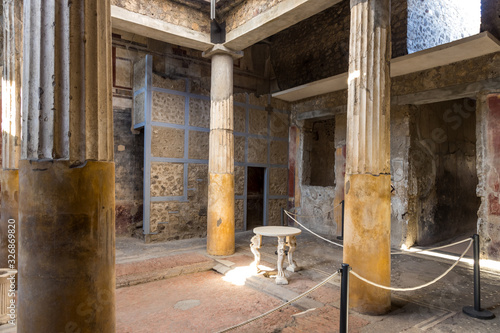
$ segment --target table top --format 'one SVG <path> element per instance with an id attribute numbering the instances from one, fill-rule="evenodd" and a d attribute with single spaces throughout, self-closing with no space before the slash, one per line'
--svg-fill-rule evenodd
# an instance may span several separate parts
<path id="1" fill-rule="evenodd" d="M 300 234 L 301 230 L 297 228 L 293 227 L 283 226 L 264 226 L 260 227 L 257 227 L 252 230 L 256 234 L 264 236 L 295 236 Z"/>

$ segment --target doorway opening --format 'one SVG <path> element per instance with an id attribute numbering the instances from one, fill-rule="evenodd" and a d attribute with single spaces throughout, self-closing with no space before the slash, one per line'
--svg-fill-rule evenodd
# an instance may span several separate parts
<path id="1" fill-rule="evenodd" d="M 464 236 L 470 236 L 477 228 L 477 212 L 480 204 L 480 200 L 475 193 L 478 182 L 476 164 L 476 101 L 471 99 L 456 100 L 431 104 L 419 105 L 414 121 L 415 131 L 417 137 L 413 146 L 411 159 L 416 176 L 417 202 L 417 244 L 426 246 Z"/>
<path id="2" fill-rule="evenodd" d="M 264 204 L 265 174 L 266 168 L 260 167 L 248 167 L 247 190 L 247 230 L 251 230 L 256 227 L 264 225 Z"/>

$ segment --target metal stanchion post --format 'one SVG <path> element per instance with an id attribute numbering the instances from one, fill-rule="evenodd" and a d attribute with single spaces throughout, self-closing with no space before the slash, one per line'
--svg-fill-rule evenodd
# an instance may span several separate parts
<path id="1" fill-rule="evenodd" d="M 340 310 L 340 314 L 339 333 L 347 333 L 348 329 L 348 319 L 349 297 L 349 272 L 351 269 L 348 264 L 343 263 L 342 265 L 341 272 L 342 276 L 341 277 L 341 287 Z"/>
<path id="2" fill-rule="evenodd" d="M 479 235 L 474 233 L 473 237 L 473 244 L 474 266 L 474 306 L 467 306 L 463 307 L 463 312 L 469 316 L 479 319 L 492 319 L 496 317 L 491 311 L 481 309 L 480 281 L 479 248 Z"/>
<path id="3" fill-rule="evenodd" d="M 281 226 L 284 226 L 284 208 L 281 208 Z"/>
<path id="4" fill-rule="evenodd" d="M 344 209 L 345 201 L 344 199 L 341 203 L 342 209 L 342 232 L 341 236 L 337 236 L 337 239 L 342 240 L 343 240 L 344 230 Z"/>

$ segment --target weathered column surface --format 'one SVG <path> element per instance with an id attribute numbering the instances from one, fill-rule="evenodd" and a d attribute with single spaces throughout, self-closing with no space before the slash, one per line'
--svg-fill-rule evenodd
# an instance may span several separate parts
<path id="1" fill-rule="evenodd" d="M 57 0 L 24 0 L 24 65 L 23 76 L 22 151 L 19 169 L 20 199 L 19 219 L 20 223 L 18 318 L 18 332 L 115 332 L 115 260 L 113 134 L 111 100 L 111 53 L 110 0 L 61 1 Z"/>
<path id="2" fill-rule="evenodd" d="M 221 45 L 216 45 L 211 49 L 203 53 L 204 57 L 211 58 L 212 65 L 211 80 L 211 98 L 209 152 L 209 176 L 207 232 L 207 252 L 212 255 L 229 255 L 235 252 L 235 244 L 234 175 L 234 141 L 233 130 L 234 126 L 233 111 L 233 59 L 241 57 L 243 53 L 229 50 Z"/>
<path id="3" fill-rule="evenodd" d="M 3 0 L 3 29 L 4 37 L 3 48 L 4 52 L 2 82 L 2 162 L 1 185 L 1 198 L 0 243 L 0 267 L 4 268 L 8 267 L 7 257 L 8 235 L 7 229 L 9 219 L 13 219 L 17 222 L 14 225 L 17 231 L 19 196 L 18 170 L 20 155 L 21 115 L 21 88 L 22 66 L 22 22 L 23 0 Z"/>
<path id="4" fill-rule="evenodd" d="M 347 127 L 347 159 L 346 163 L 345 200 L 344 262 L 350 264 L 355 272 L 368 279 L 383 285 L 390 285 L 390 223 L 391 219 L 390 202 L 390 83 L 389 71 L 390 51 L 390 0 L 351 0 L 351 16 Z M 363 313 L 372 314 L 382 314 L 390 309 L 390 292 L 367 284 L 353 276 L 350 285 L 350 306 Z"/>
<path id="5" fill-rule="evenodd" d="M 484 91 L 478 94 L 477 99 L 476 122 L 477 144 L 477 170 L 479 182 L 477 188 L 477 194 L 481 199 L 481 204 L 478 211 L 478 233 L 480 237 L 480 255 L 482 259 L 500 260 L 500 245 L 498 241 L 500 237 L 500 126 L 500 89 L 492 91 Z"/>

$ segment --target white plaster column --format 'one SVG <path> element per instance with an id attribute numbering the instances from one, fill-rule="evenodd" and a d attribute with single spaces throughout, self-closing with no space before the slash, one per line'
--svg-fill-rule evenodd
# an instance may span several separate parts
<path id="1" fill-rule="evenodd" d="M 235 228 L 234 189 L 234 141 L 233 130 L 234 126 L 233 111 L 233 59 L 242 57 L 243 53 L 239 51 L 232 51 L 219 44 L 203 53 L 204 57 L 211 58 L 212 66 L 210 99 L 211 97 L 209 152 L 209 176 L 207 232 L 207 252 L 212 255 L 229 255 L 235 252 L 235 237 L 234 232 Z"/>
<path id="2" fill-rule="evenodd" d="M 344 262 L 349 264 L 355 272 L 368 279 L 383 285 L 390 285 L 390 225 L 391 221 L 390 174 L 390 78 L 389 74 L 390 52 L 390 0 L 351 0 L 351 19 L 348 94 L 347 137 L 347 149 L 345 194 Z M 362 313 L 373 314 L 381 314 L 390 310 L 390 292 L 367 284 L 353 276 L 350 286 L 350 305 Z"/>
<path id="3" fill-rule="evenodd" d="M 1 205 L 0 248 L 0 267 L 7 267 L 8 227 L 8 220 L 14 218 L 16 230 L 18 226 L 19 189 L 18 172 L 20 155 L 21 129 L 21 98 L 22 58 L 23 24 L 22 26 L 23 0 L 3 0 L 3 32 L 4 36 L 3 49 L 2 98 L 2 144 Z"/>
<path id="4" fill-rule="evenodd" d="M 20 203 L 19 214 L 20 226 L 18 316 L 18 332 L 115 332 L 115 259 L 114 194 L 113 130 L 111 95 L 111 21 L 109 0 L 24 0 L 24 48 L 22 134 L 21 160 L 19 166 Z"/>

